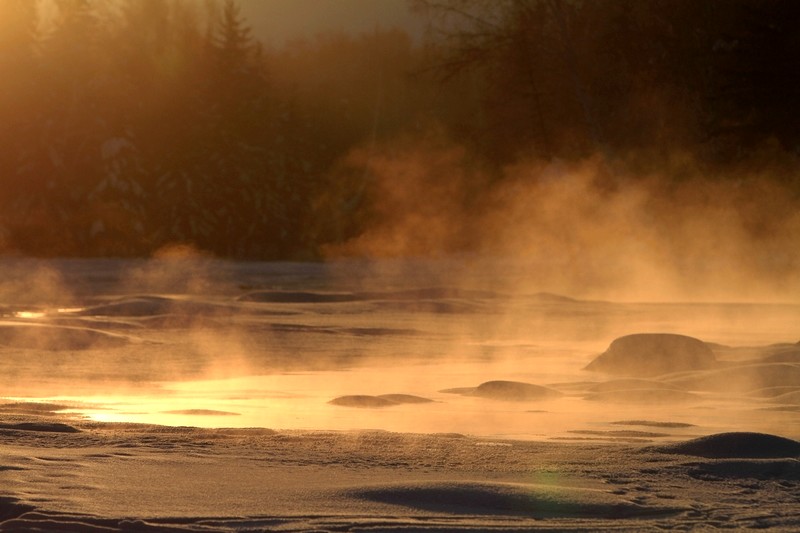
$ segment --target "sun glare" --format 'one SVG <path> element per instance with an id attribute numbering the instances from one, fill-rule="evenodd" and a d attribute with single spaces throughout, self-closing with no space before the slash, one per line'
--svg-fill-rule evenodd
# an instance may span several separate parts
<path id="1" fill-rule="evenodd" d="M 40 311 L 18 311 L 14 313 L 14 317 L 24 319 L 36 319 L 45 317 L 47 313 Z"/>

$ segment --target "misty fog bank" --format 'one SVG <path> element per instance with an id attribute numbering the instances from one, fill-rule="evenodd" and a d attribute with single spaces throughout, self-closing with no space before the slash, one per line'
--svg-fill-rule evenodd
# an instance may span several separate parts
<path id="1" fill-rule="evenodd" d="M 726 179 L 711 179 L 689 160 L 679 162 L 682 180 L 671 179 L 672 168 L 652 169 L 646 174 L 633 174 L 598 157 L 577 162 L 521 162 L 505 168 L 498 180 L 475 171 L 467 151 L 455 146 L 432 148 L 428 142 L 399 149 L 394 146 L 383 151 L 355 152 L 342 172 L 360 172 L 365 166 L 374 178 L 363 194 L 371 207 L 361 225 L 366 228 L 350 239 L 322 247 L 325 258 L 358 257 L 441 257 L 465 255 L 475 263 L 506 264 L 509 271 L 496 273 L 502 277 L 526 268 L 529 286 L 574 295 L 617 298 L 720 299 L 796 298 L 800 287 L 798 243 L 800 220 L 793 191 L 768 175 L 741 172 Z M 475 184 L 480 183 L 480 193 L 474 193 Z"/>
<path id="2" fill-rule="evenodd" d="M 798 293 L 799 194 L 797 96 L 789 73 L 797 46 L 792 29 L 800 14 L 796 2 L 537 2 L 409 2 L 418 21 L 429 28 L 424 40 L 412 39 L 404 29 L 380 29 L 356 34 L 327 33 L 276 44 L 258 42 L 236 1 L 199 3 L 171 0 L 62 4 L 45 14 L 42 1 L 5 1 L 0 8 L 0 141 L 0 251 L 10 255 L 147 257 L 166 246 L 181 242 L 217 257 L 245 259 L 304 259 L 467 256 L 512 259 L 541 287 L 570 294 L 624 293 L 676 298 L 726 298 L 732 286 L 741 297 L 795 299 Z"/>

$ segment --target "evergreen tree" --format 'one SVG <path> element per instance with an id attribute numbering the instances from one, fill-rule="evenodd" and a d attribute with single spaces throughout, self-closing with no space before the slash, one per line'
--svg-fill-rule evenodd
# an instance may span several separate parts
<path id="1" fill-rule="evenodd" d="M 0 3 L 0 148 L 0 225 L 0 251 L 7 247 L 13 247 L 13 234 L 20 225 L 19 214 L 15 208 L 19 195 L 24 194 L 25 186 L 21 179 L 21 167 L 34 130 L 30 121 L 37 113 L 37 93 L 42 88 L 38 80 L 38 68 L 36 50 L 38 43 L 38 22 L 37 3 L 26 0 L 9 0 Z"/>
<path id="2" fill-rule="evenodd" d="M 58 10 L 52 31 L 42 43 L 41 91 L 37 96 L 36 108 L 29 117 L 30 134 L 26 141 L 26 148 L 20 155 L 17 178 L 25 184 L 14 199 L 13 205 L 21 230 L 15 241 L 20 248 L 41 253 L 66 253 L 79 247 L 89 222 L 84 219 L 86 194 L 98 177 L 98 150 L 104 136 L 104 123 L 97 107 L 102 69 L 93 40 L 98 37 L 95 15 L 89 0 L 61 0 L 55 3 Z"/>
<path id="3" fill-rule="evenodd" d="M 480 71 L 484 81 L 481 120 L 472 126 L 481 141 L 480 145 L 487 155 L 500 162 L 512 160 L 523 150 L 546 156 L 574 156 L 604 148 L 605 136 L 599 118 L 587 66 L 591 64 L 592 28 L 585 23 L 586 3 L 555 0 L 505 0 L 497 2 L 484 2 L 480 0 L 461 0 L 445 1 L 417 0 L 414 5 L 427 16 L 438 39 L 438 62 L 433 68 L 446 79 L 472 69 Z"/>
<path id="4" fill-rule="evenodd" d="M 714 91 L 710 96 L 715 113 L 714 134 L 733 137 L 739 146 L 751 147 L 772 137 L 786 148 L 800 154 L 800 57 L 800 36 L 797 30 L 800 25 L 800 3 L 784 0 L 760 0 L 735 3 L 731 8 L 736 17 L 726 32 L 714 44 L 717 59 Z"/>

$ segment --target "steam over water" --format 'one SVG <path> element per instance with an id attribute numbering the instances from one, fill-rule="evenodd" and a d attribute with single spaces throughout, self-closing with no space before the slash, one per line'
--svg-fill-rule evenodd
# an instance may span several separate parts
<path id="1" fill-rule="evenodd" d="M 455 433 L 537 439 L 665 441 L 727 431 L 762 431 L 799 439 L 800 397 L 800 305 L 784 303 L 659 303 L 588 300 L 546 292 L 521 266 L 466 257 L 434 261 L 338 261 L 321 264 L 291 263 L 233 263 L 177 254 L 153 260 L 5 260 L 1 267 L 0 382 L 6 412 L 32 410 L 65 412 L 98 420 L 217 427 L 264 427 L 278 429 L 370 429 L 430 433 Z M 693 337 L 635 336 L 614 344 L 615 339 L 641 333 L 665 333 Z M 645 362 L 658 356 L 669 360 L 655 373 Z M 686 350 L 701 352 L 702 365 L 685 356 Z M 669 361 L 681 359 L 685 367 L 671 368 Z M 606 351 L 604 363 L 589 364 Z"/>

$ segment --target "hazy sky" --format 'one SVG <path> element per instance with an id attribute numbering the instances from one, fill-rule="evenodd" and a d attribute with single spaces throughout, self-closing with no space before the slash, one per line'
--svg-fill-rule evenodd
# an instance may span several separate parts
<path id="1" fill-rule="evenodd" d="M 282 45 L 287 38 L 298 36 L 312 36 L 320 32 L 343 30 L 350 32 L 370 31 L 376 28 L 406 27 L 412 31 L 420 26 L 419 21 L 410 12 L 407 0 L 239 0 L 243 14 L 253 29 L 254 35 L 267 45 Z"/>

